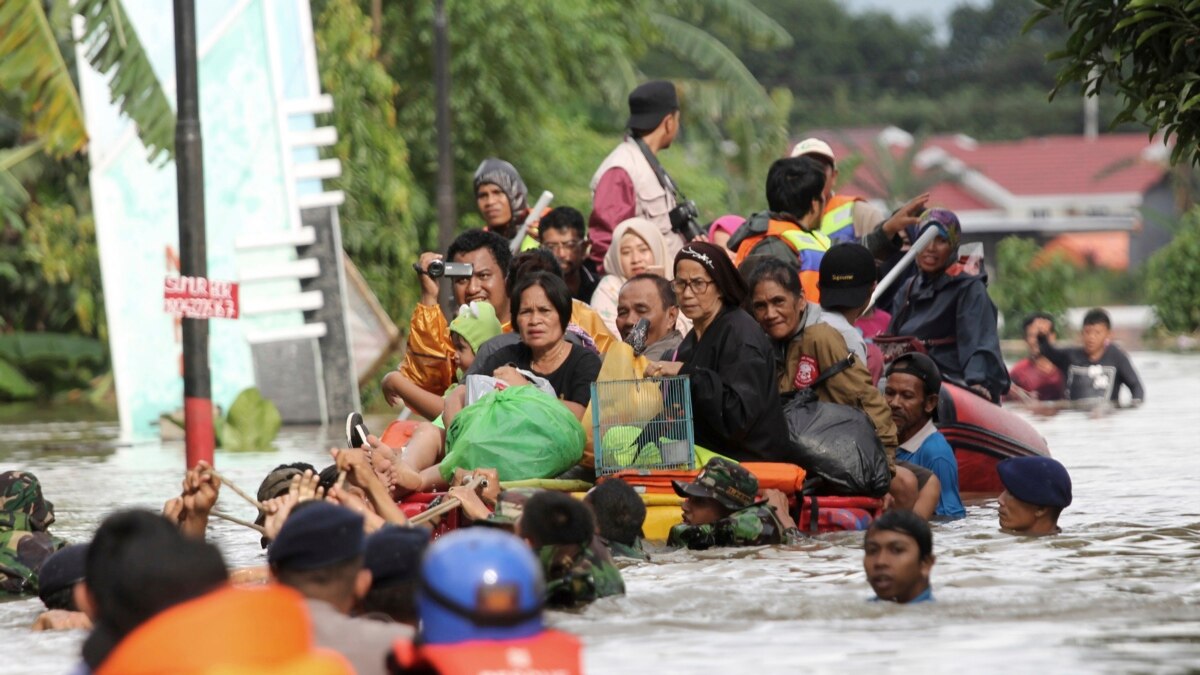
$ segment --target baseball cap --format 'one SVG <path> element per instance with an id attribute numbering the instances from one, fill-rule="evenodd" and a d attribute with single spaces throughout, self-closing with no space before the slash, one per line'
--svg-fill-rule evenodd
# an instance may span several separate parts
<path id="1" fill-rule="evenodd" d="M 927 355 L 917 352 L 909 352 L 898 357 L 889 364 L 885 373 L 885 377 L 895 373 L 908 374 L 916 377 L 922 381 L 927 395 L 940 392 L 942 381 L 939 369 L 933 359 Z"/>
<path id="2" fill-rule="evenodd" d="M 854 308 L 863 305 L 869 298 L 878 274 L 874 257 L 864 246 L 854 243 L 843 243 L 834 246 L 825 253 L 820 262 L 818 286 L 820 292 L 820 302 L 823 307 L 843 307 Z"/>
<path id="3" fill-rule="evenodd" d="M 1058 461 L 1048 457 L 1028 456 L 1003 460 L 996 467 L 1002 483 L 1008 492 L 1020 500 L 1033 505 L 1060 508 L 1065 508 L 1072 503 L 1072 485 L 1070 477 L 1064 466 Z"/>
<path id="4" fill-rule="evenodd" d="M 630 93 L 628 100 L 630 111 L 630 116 L 627 123 L 627 128 L 641 130 L 656 128 L 662 121 L 665 116 L 678 110 L 679 105 L 675 87 L 670 81 L 656 80 L 641 84 Z"/>
<path id="5" fill-rule="evenodd" d="M 790 155 L 793 158 L 811 154 L 820 156 L 827 159 L 836 166 L 836 159 L 832 149 L 828 143 L 817 138 L 810 137 L 803 140 L 796 144 L 793 148 Z"/>
<path id="6" fill-rule="evenodd" d="M 672 481 L 675 492 L 681 497 L 695 496 L 715 499 L 727 508 L 738 510 L 755 504 L 758 490 L 758 480 L 753 474 L 733 461 L 720 457 L 712 457 L 697 476 L 691 483 L 684 483 L 678 480 Z"/>

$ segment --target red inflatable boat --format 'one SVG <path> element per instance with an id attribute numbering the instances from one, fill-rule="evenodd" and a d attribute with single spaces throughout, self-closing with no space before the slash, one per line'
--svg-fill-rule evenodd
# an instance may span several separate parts
<path id="1" fill-rule="evenodd" d="M 1004 490 L 995 466 L 1006 458 L 1026 456 L 1049 456 L 1049 449 L 1043 437 L 1023 418 L 1011 411 L 991 403 L 965 389 L 944 381 L 942 388 L 936 425 L 955 451 L 959 469 L 959 488 L 963 498 L 995 496 Z"/>

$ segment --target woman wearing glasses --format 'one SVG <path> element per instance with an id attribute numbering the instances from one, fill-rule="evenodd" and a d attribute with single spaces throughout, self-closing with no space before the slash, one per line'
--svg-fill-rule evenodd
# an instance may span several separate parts
<path id="1" fill-rule="evenodd" d="M 675 258 L 673 286 L 677 296 L 681 312 L 693 321 L 693 328 L 685 337 L 672 361 L 655 362 L 646 371 L 647 376 L 689 375 L 692 392 L 695 441 L 698 446 L 742 461 L 794 461 L 794 448 L 789 438 L 775 379 L 775 358 L 772 345 L 755 320 L 741 307 L 748 293 L 745 282 L 727 255 L 717 246 L 702 242 L 693 242 L 686 245 Z"/>

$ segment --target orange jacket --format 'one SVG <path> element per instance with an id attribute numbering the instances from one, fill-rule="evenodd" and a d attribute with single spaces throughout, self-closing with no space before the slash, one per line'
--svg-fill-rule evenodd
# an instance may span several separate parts
<path id="1" fill-rule="evenodd" d="M 571 634 L 547 630 L 531 638 L 497 641 L 481 640 L 453 644 L 416 646 L 410 641 L 399 641 L 394 645 L 393 656 L 402 669 L 429 668 L 444 675 L 479 675 L 483 673 L 505 673 L 515 675 L 546 673 L 577 675 L 582 672 L 582 652 L 579 640 Z"/>
<path id="2" fill-rule="evenodd" d="M 348 675 L 354 671 L 341 655 L 314 647 L 310 620 L 302 597 L 296 591 L 277 585 L 252 588 L 226 587 L 161 612 L 125 637 L 102 663 L 95 675 L 208 674 Z"/>

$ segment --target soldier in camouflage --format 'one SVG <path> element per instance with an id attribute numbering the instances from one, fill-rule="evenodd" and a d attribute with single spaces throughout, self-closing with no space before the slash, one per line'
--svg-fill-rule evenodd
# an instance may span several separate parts
<path id="1" fill-rule="evenodd" d="M 790 544 L 798 542 L 802 537 L 788 511 L 786 497 L 777 490 L 764 491 L 765 500 L 757 500 L 758 482 L 754 475 L 734 462 L 720 457 L 713 457 L 692 483 L 673 482 L 676 493 L 685 499 L 683 506 L 683 523 L 672 527 L 667 545 L 699 550 L 715 547 Z"/>
<path id="2" fill-rule="evenodd" d="M 0 591 L 15 594 L 36 594 L 38 590 L 37 570 L 45 559 L 65 545 L 64 541 L 53 536 L 46 530 L 54 521 L 53 503 L 43 498 L 40 484 L 35 476 L 29 472 L 9 471 L 0 474 Z"/>
<path id="3" fill-rule="evenodd" d="M 595 527 L 590 511 L 579 501 L 564 493 L 526 488 L 504 490 L 498 497 L 494 513 L 477 523 L 509 528 L 528 542 L 541 562 L 546 582 L 546 606 L 551 607 L 575 607 L 602 597 L 625 594 L 623 580 L 609 550 L 594 533 Z"/>

